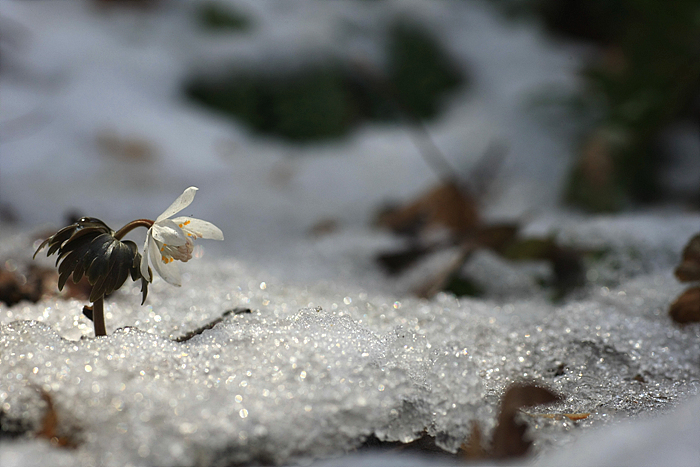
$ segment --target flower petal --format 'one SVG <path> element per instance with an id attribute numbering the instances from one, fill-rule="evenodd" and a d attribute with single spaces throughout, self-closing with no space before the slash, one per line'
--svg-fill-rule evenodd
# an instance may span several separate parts
<path id="1" fill-rule="evenodd" d="M 192 233 L 198 238 L 220 240 L 224 240 L 223 232 L 213 224 L 209 222 L 200 219 L 188 217 L 178 217 L 171 220 L 183 230 L 185 234 Z"/>
<path id="2" fill-rule="evenodd" d="M 161 215 L 157 217 L 156 222 L 158 222 L 171 216 L 181 211 L 191 204 L 198 188 L 193 186 L 188 188 L 165 210 Z"/>
<path id="3" fill-rule="evenodd" d="M 187 243 L 187 237 L 180 227 L 172 220 L 168 219 L 164 219 L 157 222 L 149 229 L 149 235 L 157 241 L 163 244 L 174 246 L 180 246 Z"/>
<path id="4" fill-rule="evenodd" d="M 159 275 L 167 282 L 173 285 L 180 286 L 181 284 L 181 276 L 178 267 L 174 262 L 174 261 L 167 264 L 163 262 L 159 246 L 157 241 L 151 241 L 148 248 L 148 253 L 150 257 L 150 261 L 153 268 L 156 272 Z"/>
<path id="5" fill-rule="evenodd" d="M 151 231 L 149 228 L 144 245 L 140 267 L 142 277 L 146 279 L 148 282 L 152 282 L 153 280 L 152 274 L 149 273 L 149 259 L 148 261 L 149 253 L 148 255 L 150 243 L 154 241 L 151 236 Z"/>

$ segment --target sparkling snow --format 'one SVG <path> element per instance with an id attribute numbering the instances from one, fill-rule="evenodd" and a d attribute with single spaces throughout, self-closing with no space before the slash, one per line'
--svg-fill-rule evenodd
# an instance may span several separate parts
<path id="1" fill-rule="evenodd" d="M 108 336 L 95 339 L 81 301 L 53 298 L 34 304 L 0 305 L 0 405 L 3 427 L 37 431 L 47 410 L 41 392 L 49 394 L 57 414 L 59 434 L 74 436 L 78 449 L 59 449 L 31 436 L 0 440 L 0 466 L 167 466 L 318 463 L 322 465 L 454 465 L 448 458 L 359 452 L 342 459 L 372 435 L 387 441 L 412 441 L 427 431 L 445 450 L 456 451 L 476 420 L 488 435 L 494 425 L 501 393 L 509 383 L 532 379 L 562 394 L 563 402 L 537 412 L 592 413 L 585 421 L 528 419 L 540 465 L 697 464 L 699 428 L 700 326 L 675 327 L 667 316 L 668 305 L 684 288 L 671 274 L 685 242 L 700 229 L 700 215 L 666 211 L 591 218 L 555 210 L 568 161 L 567 136 L 528 117 L 527 102 L 547 85 L 574 86 L 579 51 L 547 42 L 533 25 L 507 23 L 480 2 L 414 2 L 301 2 L 295 9 L 274 1 L 231 2 L 259 20 L 253 35 L 229 39 L 203 36 L 191 23 L 192 3 L 165 2 L 153 11 L 110 10 L 79 2 L 3 2 L 0 19 L 18 27 L 19 46 L 2 45 L 2 122 L 21 122 L 20 129 L 2 139 L 0 202 L 15 207 L 23 224 L 0 229 L 0 260 L 21 272 L 41 237 L 61 226 L 65 212 L 73 208 L 105 220 L 115 229 L 132 218 L 157 216 L 187 185 L 201 188 L 188 212 L 221 226 L 226 242 L 200 242 L 192 261 L 182 265 L 184 286 L 177 288 L 156 279 L 142 307 L 138 285 L 129 282 L 105 303 Z M 606 249 L 606 255 L 587 269 L 588 284 L 561 303 L 552 303 L 534 279 L 547 265 L 513 265 L 490 253 L 478 252 L 467 266 L 469 274 L 488 286 L 486 299 L 456 298 L 445 293 L 424 301 L 408 294 L 417 277 L 386 278 L 372 261 L 376 252 L 399 245 L 398 239 L 367 226 L 377 207 L 388 199 L 409 200 L 435 182 L 403 128 L 366 126 L 339 143 L 294 148 L 266 139 L 182 101 L 178 87 L 189 74 L 239 61 L 252 68 L 294 66 L 297 60 L 359 54 L 380 61 L 373 38 L 392 17 L 412 14 L 437 27 L 461 63 L 475 71 L 473 91 L 455 97 L 445 115 L 427 127 L 448 158 L 466 172 L 493 139 L 506 141 L 511 149 L 486 210 L 487 218 L 522 218 L 524 236 L 555 235 L 565 245 Z M 144 140 L 152 157 L 127 164 L 100 151 L 105 137 Z M 340 230 L 319 238 L 307 236 L 308 228 L 324 218 L 337 221 Z M 336 32 L 338 20 L 355 25 L 360 32 L 350 38 Z M 219 323 L 187 340 L 182 338 L 218 319 Z M 38 264 L 52 266 L 53 260 L 41 257 Z M 17 79 L 19 69 L 34 79 Z"/>

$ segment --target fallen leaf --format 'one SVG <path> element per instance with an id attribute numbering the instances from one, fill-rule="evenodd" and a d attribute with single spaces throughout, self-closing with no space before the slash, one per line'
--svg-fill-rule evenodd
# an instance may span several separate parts
<path id="1" fill-rule="evenodd" d="M 41 391 L 42 399 L 46 402 L 47 406 L 46 412 L 42 421 L 42 425 L 40 431 L 36 433 L 36 437 L 48 439 L 53 446 L 68 448 L 77 448 L 78 444 L 69 436 L 59 436 L 58 431 L 59 421 L 58 414 L 53 403 L 51 396 L 46 391 Z"/>
<path id="2" fill-rule="evenodd" d="M 478 422 L 472 421 L 471 425 L 472 427 L 469 438 L 461 446 L 458 454 L 464 459 L 471 461 L 489 458 L 489 453 L 484 449 L 483 442 L 483 436 Z"/>
<path id="3" fill-rule="evenodd" d="M 688 289 L 675 300 L 671 305 L 669 310 L 669 314 L 674 321 L 680 324 L 684 324 L 700 322 L 700 287 L 693 287 Z"/>
<path id="4" fill-rule="evenodd" d="M 681 264 L 675 269 L 675 274 L 679 281 L 683 282 L 700 281 L 700 234 L 690 239 L 690 240 L 683 250 Z"/>
<path id="5" fill-rule="evenodd" d="M 546 388 L 530 384 L 516 384 L 507 389 L 501 401 L 501 410 L 498 417 L 498 422 L 493 436 L 491 452 L 491 458 L 511 458 L 524 456 L 530 448 L 532 441 L 525 436 L 527 426 L 516 418 L 522 408 L 551 403 L 559 401 L 560 397 Z"/>
<path id="6" fill-rule="evenodd" d="M 14 273 L 0 269 L 0 301 L 4 302 L 7 306 L 11 306 L 17 303 L 22 299 L 20 291 L 21 286 L 20 282 Z"/>
<path id="7" fill-rule="evenodd" d="M 445 182 L 433 188 L 413 202 L 406 206 L 383 212 L 378 221 L 379 225 L 388 228 L 398 234 L 420 236 L 430 230 L 442 228 L 448 229 L 453 236 L 460 237 L 472 232 L 480 224 L 477 203 L 467 191 L 459 186 L 456 182 Z"/>
<path id="8" fill-rule="evenodd" d="M 9 306 L 11 306 L 22 301 L 28 301 L 34 303 L 38 302 L 44 294 L 51 290 L 49 285 L 57 275 L 54 270 L 33 265 L 25 269 L 27 270 L 25 274 L 16 271 L 0 270 L 0 300 Z"/>

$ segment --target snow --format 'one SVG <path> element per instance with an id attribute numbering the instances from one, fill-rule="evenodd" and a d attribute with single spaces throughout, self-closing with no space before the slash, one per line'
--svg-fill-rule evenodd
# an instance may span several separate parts
<path id="1" fill-rule="evenodd" d="M 543 422 L 537 427 L 544 450 L 566 442 L 568 433 L 625 416 L 666 409 L 696 392 L 699 380 L 700 330 L 696 327 L 674 328 L 665 314 L 666 305 L 682 290 L 667 266 L 622 280 L 618 288 L 592 287 L 582 299 L 555 306 L 539 297 L 504 302 L 456 298 L 442 294 L 432 301 L 370 293 L 330 282 L 298 286 L 280 281 L 239 261 L 211 258 L 205 249 L 198 261 L 187 264 L 183 288 L 174 288 L 159 280 L 152 285 L 147 306 L 138 307 L 139 289 L 135 284 L 109 300 L 106 309 L 109 337 L 93 339 L 91 324 L 81 315 L 82 303 L 75 300 L 53 300 L 1 309 L 0 347 L 2 375 L 0 398 L 6 418 L 38 426 L 45 410 L 38 387 L 51 394 L 63 424 L 76 428 L 83 445 L 75 454 L 77 465 L 212 465 L 258 461 L 282 463 L 321 458 L 355 448 L 371 433 L 384 440 L 411 441 L 425 429 L 446 449 L 456 450 L 469 433 L 471 420 L 478 420 L 487 430 L 493 426 L 500 392 L 508 382 L 523 380 L 542 381 L 566 397 L 555 411 L 593 414 L 584 422 Z M 183 343 L 172 340 L 222 315 L 226 311 L 246 308 L 252 312 L 227 315 L 218 325 Z"/>
<path id="2" fill-rule="evenodd" d="M 528 117 L 527 101 L 547 86 L 575 86 L 579 52 L 570 46 L 548 43 L 533 25 L 507 24 L 484 4 L 473 2 L 298 2 L 231 2 L 255 17 L 256 27 L 250 35 L 207 36 L 190 20 L 195 3 L 166 2 L 148 11 L 112 9 L 76 2 L 3 2 L 0 19 L 19 25 L 20 46 L 3 45 L 2 122 L 22 123 L 2 143 L 0 201 L 18 211 L 22 224 L 1 229 L 0 258 L 13 268 L 27 262 L 41 237 L 61 226 L 69 208 L 100 217 L 115 229 L 130 219 L 157 216 L 190 184 L 201 189 L 186 213 L 211 221 L 223 229 L 227 241 L 198 243 L 193 260 L 183 265 L 183 287 L 177 288 L 156 279 L 142 307 L 139 286 L 129 282 L 105 303 L 108 337 L 93 338 L 92 324 L 81 314 L 83 301 L 47 297 L 37 304 L 0 305 L 0 406 L 4 421 L 37 431 L 47 410 L 42 391 L 50 395 L 63 434 L 73 434 L 80 447 L 70 451 L 27 437 L 0 440 L 0 466 L 65 465 L 69 466 L 286 464 L 315 462 L 326 465 L 453 465 L 453 459 L 370 453 L 332 460 L 361 446 L 370 434 L 384 441 L 412 441 L 427 431 L 445 450 L 456 451 L 476 420 L 488 435 L 495 424 L 500 394 L 511 381 L 535 380 L 562 394 L 564 401 L 543 411 L 592 414 L 579 422 L 533 418 L 529 423 L 540 465 L 611 465 L 644 463 L 697 464 L 700 327 L 674 327 L 666 313 L 668 304 L 685 288 L 671 275 L 684 243 L 700 229 L 700 216 L 671 210 L 593 217 L 557 210 L 556 203 L 568 163 L 567 136 Z M 427 126 L 433 138 L 460 170 L 467 171 L 492 141 L 506 141 L 511 148 L 494 194 L 485 207 L 487 218 L 521 219 L 524 236 L 552 236 L 573 247 L 607 249 L 606 257 L 587 268 L 588 285 L 561 303 L 553 303 L 535 281 L 547 265 L 510 263 L 488 252 L 476 252 L 467 271 L 487 287 L 486 299 L 470 299 L 441 294 L 428 301 L 408 293 L 431 264 L 398 279 L 386 278 L 372 261 L 377 252 L 400 245 L 397 239 L 368 225 L 376 210 L 385 200 L 410 200 L 435 182 L 403 127 L 365 125 L 340 142 L 296 147 L 252 134 L 243 127 L 209 114 L 178 97 L 180 82 L 203 68 L 222 69 L 231 64 L 272 71 L 331 56 L 381 58 L 376 40 L 390 19 L 406 14 L 420 17 L 444 38 L 461 65 L 475 72 L 473 90 L 455 96 L 444 116 Z M 141 141 L 148 156 L 126 162 L 123 155 L 105 150 L 105 141 Z M 324 218 L 336 221 L 340 230 L 318 238 L 307 235 L 308 228 Z M 186 341 L 176 340 L 222 317 L 221 322 Z M 18 69 L 34 78 L 19 80 Z"/>

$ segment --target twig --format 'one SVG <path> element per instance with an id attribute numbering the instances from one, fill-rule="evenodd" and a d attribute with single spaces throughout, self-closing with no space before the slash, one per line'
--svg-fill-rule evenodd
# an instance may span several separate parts
<path id="1" fill-rule="evenodd" d="M 172 339 L 176 342 L 185 342 L 191 339 L 196 336 L 201 334 L 205 331 L 211 329 L 218 324 L 224 320 L 224 318 L 232 314 L 237 315 L 251 312 L 251 310 L 247 308 L 236 308 L 229 310 L 225 311 L 221 316 L 206 324 L 179 337 Z"/>

